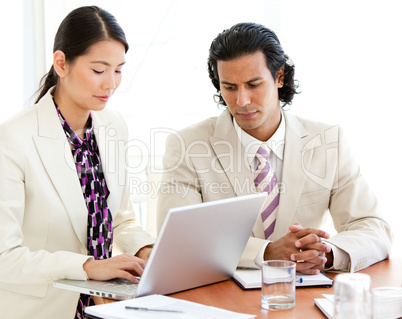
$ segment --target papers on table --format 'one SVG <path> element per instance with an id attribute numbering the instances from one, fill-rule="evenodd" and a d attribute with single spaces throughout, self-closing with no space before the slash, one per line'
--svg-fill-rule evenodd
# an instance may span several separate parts
<path id="1" fill-rule="evenodd" d="M 211 319 L 244 319 L 255 318 L 257 315 L 244 314 L 230 311 L 214 307 L 207 306 L 162 295 L 152 295 L 144 297 L 117 302 L 87 307 L 85 311 L 92 318 L 115 319 L 127 319 L 138 318 L 136 319 L 146 318 L 150 319 L 155 318 L 172 318 Z M 146 310 L 126 309 L 126 306 L 130 307 L 134 307 L 146 308 Z"/>
<path id="2" fill-rule="evenodd" d="M 376 319 L 402 318 L 402 287 L 380 287 L 372 289 L 373 307 L 373 318 Z"/>
<path id="3" fill-rule="evenodd" d="M 317 298 L 313 300 L 315 304 L 328 319 L 332 319 L 334 316 L 334 304 L 335 296 L 332 294 L 323 294 L 324 298 Z"/>
<path id="4" fill-rule="evenodd" d="M 261 269 L 237 269 L 233 275 L 233 279 L 244 289 L 256 289 L 261 288 Z M 326 275 L 326 274 L 322 272 L 317 275 L 307 275 L 296 273 L 296 287 L 318 287 L 316 286 L 325 287 L 330 287 L 333 283 L 333 279 Z"/>
<path id="5" fill-rule="evenodd" d="M 380 287 L 372 290 L 372 302 L 373 308 L 372 310 L 374 319 L 387 319 L 402 318 L 402 288 L 396 287 Z M 323 313 L 328 319 L 332 319 L 334 316 L 334 308 L 335 296 L 332 294 L 323 294 L 323 298 L 317 298 L 313 300 L 315 304 Z"/>

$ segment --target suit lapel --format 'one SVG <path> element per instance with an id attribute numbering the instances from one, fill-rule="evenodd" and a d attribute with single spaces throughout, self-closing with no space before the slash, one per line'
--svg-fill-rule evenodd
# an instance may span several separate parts
<path id="1" fill-rule="evenodd" d="M 214 134 L 210 139 L 211 144 L 214 151 L 225 172 L 225 173 L 233 188 L 237 196 L 243 196 L 257 192 L 254 185 L 254 176 L 250 169 L 246 154 L 242 145 L 235 131 L 231 116 L 228 110 L 227 110 L 218 117 Z M 260 238 L 264 236 L 264 232 L 261 218 L 258 218 L 255 226 L 253 230 L 253 235 Z"/>
<path id="2" fill-rule="evenodd" d="M 285 114 L 286 125 L 284 157 L 282 172 L 282 178 L 281 187 L 283 192 L 281 192 L 275 229 L 271 240 L 277 240 L 285 234 L 289 232 L 288 228 L 293 222 L 294 217 L 299 200 L 302 193 L 306 177 L 306 175 L 302 171 L 310 166 L 311 156 L 311 151 L 309 154 L 303 153 L 303 149 L 308 133 L 295 116 L 283 113 Z"/>
<path id="3" fill-rule="evenodd" d="M 214 134 L 210 139 L 211 145 L 229 180 L 237 196 L 241 196 L 250 194 L 256 192 L 253 181 L 253 175 L 251 171 L 243 148 L 240 141 L 237 136 L 233 125 L 231 116 L 229 112 L 225 111 L 222 115 L 218 117 Z"/>
<path id="4" fill-rule="evenodd" d="M 47 93 L 38 104 L 38 136 L 34 136 L 33 138 L 40 157 L 47 172 L 49 178 L 52 182 L 70 218 L 73 228 L 82 244 L 86 250 L 87 242 L 87 228 L 82 226 L 87 224 L 87 216 L 88 214 L 71 151 L 57 115 L 51 95 Z"/>

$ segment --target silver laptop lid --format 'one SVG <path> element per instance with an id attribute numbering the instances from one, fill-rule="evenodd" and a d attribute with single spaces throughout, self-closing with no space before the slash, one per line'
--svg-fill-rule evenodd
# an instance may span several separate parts
<path id="1" fill-rule="evenodd" d="M 236 268 L 259 215 L 266 197 L 266 193 L 254 194 L 176 208 L 170 210 L 161 228 L 158 238 L 137 289 L 137 296 L 141 296 L 153 294 L 168 294 L 201 286 L 225 280 L 232 276 Z"/>

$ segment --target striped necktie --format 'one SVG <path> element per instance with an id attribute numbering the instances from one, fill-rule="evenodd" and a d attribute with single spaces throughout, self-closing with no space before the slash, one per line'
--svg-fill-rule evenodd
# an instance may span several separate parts
<path id="1" fill-rule="evenodd" d="M 270 153 L 270 149 L 263 143 L 258 150 L 256 154 L 257 159 L 259 160 L 259 164 L 255 173 L 255 177 L 254 182 L 257 191 L 263 192 L 267 192 L 268 195 L 262 210 L 261 216 L 263 224 L 265 236 L 266 240 L 273 233 L 275 225 L 277 210 L 279 203 L 279 191 L 276 174 L 271 168 L 268 159 Z"/>

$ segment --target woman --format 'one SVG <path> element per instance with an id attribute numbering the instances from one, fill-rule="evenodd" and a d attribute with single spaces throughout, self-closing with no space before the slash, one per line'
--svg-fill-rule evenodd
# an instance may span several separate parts
<path id="1" fill-rule="evenodd" d="M 93 301 L 89 296 L 53 288 L 53 280 L 64 278 L 83 280 L 91 279 L 106 280 L 119 277 L 138 282 L 135 276 L 141 275 L 154 240 L 135 223 L 135 219 L 126 184 L 125 151 L 121 146 L 127 143 L 127 128 L 121 115 L 104 109 L 107 102 L 119 85 L 128 45 L 123 31 L 111 14 L 95 6 L 76 8 L 63 20 L 55 36 L 53 65 L 46 77 L 37 102 L 0 126 L 0 306 L 3 318 L 83 318 L 83 309 Z M 117 248 L 125 254 L 112 257 L 112 247 Z"/>

